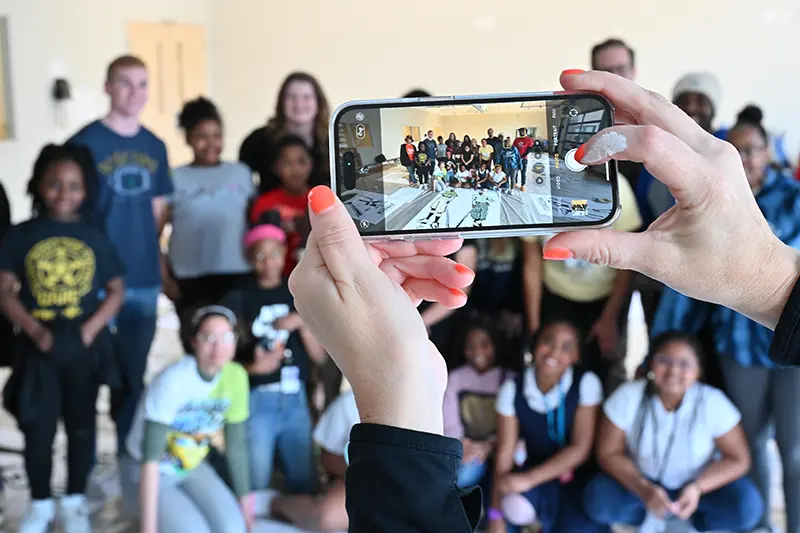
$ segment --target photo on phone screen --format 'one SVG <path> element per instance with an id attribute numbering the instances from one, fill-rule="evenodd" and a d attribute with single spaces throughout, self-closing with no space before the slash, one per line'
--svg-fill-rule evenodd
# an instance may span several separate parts
<path id="1" fill-rule="evenodd" d="M 576 149 L 597 132 L 614 124 L 610 107 L 602 97 L 587 94 L 483 97 L 430 102 L 362 102 L 344 106 L 333 120 L 335 158 L 334 187 L 363 235 L 466 233 L 477 230 L 519 230 L 567 228 L 604 225 L 612 222 L 618 207 L 615 163 L 588 167 L 575 161 Z"/>

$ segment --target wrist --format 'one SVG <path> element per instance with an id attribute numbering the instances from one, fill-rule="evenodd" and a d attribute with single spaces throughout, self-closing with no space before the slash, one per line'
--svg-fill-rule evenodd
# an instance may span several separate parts
<path id="1" fill-rule="evenodd" d="M 765 259 L 758 264 L 758 271 L 754 274 L 751 270 L 747 274 L 750 280 L 757 281 L 749 286 L 750 290 L 746 292 L 750 297 L 745 300 L 745 304 L 740 311 L 771 329 L 775 328 L 800 274 L 800 257 L 796 251 L 775 238 L 765 255 Z"/>
<path id="2" fill-rule="evenodd" d="M 41 323 L 36 321 L 31 324 L 24 330 L 26 335 L 32 340 L 36 340 L 42 336 L 48 329 Z"/>
<path id="3" fill-rule="evenodd" d="M 425 406 L 421 405 L 422 395 L 408 399 L 394 395 L 389 391 L 379 394 L 374 394 L 359 390 L 353 387 L 354 394 L 360 417 L 361 423 L 376 424 L 443 436 L 443 417 L 442 410 L 431 409 L 426 406 L 435 405 L 441 405 L 443 401 L 443 393 L 439 398 L 438 403 L 434 400 L 430 402 L 425 402 Z"/>
<path id="4" fill-rule="evenodd" d="M 486 516 L 488 521 L 500 521 L 504 519 L 502 512 L 496 507 L 491 507 L 487 512 Z"/>
<path id="5" fill-rule="evenodd" d="M 694 480 L 690 482 L 684 488 L 684 490 L 691 488 L 697 491 L 698 495 L 702 496 L 702 495 L 706 493 L 706 492 L 699 481 L 700 480 Z"/>

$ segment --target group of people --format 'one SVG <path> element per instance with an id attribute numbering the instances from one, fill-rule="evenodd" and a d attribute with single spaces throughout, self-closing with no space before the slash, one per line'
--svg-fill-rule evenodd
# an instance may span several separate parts
<path id="1" fill-rule="evenodd" d="M 148 98 L 148 71 L 142 60 L 123 55 L 109 65 L 104 86 L 111 102 L 108 115 L 85 126 L 62 145 L 47 145 L 40 151 L 27 187 L 33 205 L 30 219 L 4 229 L 0 253 L 0 309 L 4 315 L 3 358 L 14 370 L 3 392 L 3 407 L 13 414 L 25 438 L 24 461 L 32 499 L 18 530 L 23 533 L 44 533 L 58 517 L 67 533 L 91 531 L 85 491 L 96 459 L 96 402 L 100 385 L 111 389 L 111 414 L 116 426 L 119 479 L 125 508 L 140 521 L 142 531 L 244 532 L 255 512 L 253 493 L 278 485 L 284 495 L 260 506 L 261 510 L 311 529 L 341 530 L 348 527 L 341 490 L 343 445 L 358 416 L 351 394 L 337 398 L 339 382 L 330 387 L 330 411 L 323 417 L 309 402 L 313 381 L 333 364 L 296 311 L 285 281 L 299 259 L 308 234 L 307 198 L 310 187 L 327 182 L 327 101 L 314 77 L 296 72 L 284 80 L 274 116 L 243 141 L 239 162 L 221 160 L 224 122 L 215 104 L 203 97 L 185 103 L 178 121 L 195 156 L 190 163 L 170 170 L 165 143 L 140 123 L 139 116 Z M 186 355 L 162 370 L 145 389 L 143 380 L 156 325 L 158 295 L 163 291 L 173 301 L 180 320 L 180 335 Z M 67 487 L 57 502 L 51 490 L 52 450 L 59 420 L 63 420 L 67 438 Z M 314 440 L 333 457 L 325 460 L 334 506 L 317 497 L 321 487 Z M 159 242 L 166 227 L 172 227 L 166 251 Z M 273 464 L 279 464 L 280 476 L 273 475 Z"/>
<path id="2" fill-rule="evenodd" d="M 485 517 L 489 532 L 539 522 L 546 532 L 603 530 L 612 523 L 642 526 L 644 531 L 662 531 L 669 516 L 690 520 L 698 531 L 770 531 L 771 490 L 768 443 L 774 436 L 781 457 L 788 532 L 800 531 L 799 420 L 791 407 L 800 401 L 797 369 L 778 369 L 767 355 L 773 332 L 736 311 L 693 299 L 641 275 L 579 260 L 570 250 L 547 248 L 548 237 L 464 244 L 454 260 L 475 268 L 476 276 L 466 306 L 443 319 L 424 308 L 422 314 L 434 341 L 451 365 L 444 412 L 446 434 L 462 440 L 465 455 L 458 473 L 460 486 L 482 483 L 491 495 Z M 740 155 L 752 196 L 777 237 L 790 246 L 800 248 L 800 186 L 771 154 L 771 140 L 758 109 L 750 104 L 740 112 L 734 125 L 723 130 L 711 128 L 720 97 L 719 83 L 708 74 L 691 74 L 676 83 L 672 101 L 706 131 L 728 142 Z M 642 231 L 676 204 L 668 188 L 638 163 L 620 163 L 620 199 L 625 208 L 613 228 L 629 232 Z M 633 289 L 640 291 L 651 342 L 651 350 L 633 382 L 627 382 L 624 365 L 628 300 Z M 619 40 L 599 44 L 592 52 L 593 69 L 634 76 L 633 50 Z M 484 289 L 490 287 L 491 303 L 486 307 Z"/>
<path id="3" fill-rule="evenodd" d="M 327 411 L 317 418 L 306 394 L 317 376 L 331 372 L 326 351 L 296 310 L 286 280 L 300 260 L 310 235 L 309 190 L 328 181 L 328 105 L 317 81 L 305 74 L 292 74 L 282 84 L 274 116 L 243 141 L 238 162 L 222 161 L 223 121 L 216 105 L 202 97 L 185 104 L 179 119 L 195 159 L 170 171 L 164 144 L 138 121 L 147 99 L 147 67 L 137 58 L 123 55 L 109 65 L 105 87 L 111 101 L 109 115 L 86 126 L 63 145 L 45 146 L 37 160 L 27 189 L 33 201 L 33 217 L 7 230 L 0 249 L 0 310 L 16 327 L 12 377 L 4 391 L 4 407 L 14 414 L 25 437 L 25 459 L 32 499 L 19 531 L 43 533 L 57 514 L 50 486 L 52 443 L 61 418 L 68 436 L 68 487 L 57 508 L 67 533 L 90 532 L 85 494 L 95 455 L 95 403 L 99 385 L 109 385 L 118 440 L 119 468 L 125 507 L 140 520 L 143 533 L 181 531 L 244 532 L 256 512 L 253 492 L 273 486 L 275 460 L 284 494 L 265 505 L 271 514 L 308 529 L 331 532 L 348 528 L 344 479 L 349 431 L 359 420 L 352 393 L 330 393 Z M 769 481 L 766 442 L 774 433 L 782 456 L 789 532 L 800 532 L 800 421 L 790 413 L 798 390 L 795 370 L 777 370 L 767 356 L 769 330 L 729 309 L 701 304 L 645 277 L 582 260 L 540 238 L 468 241 L 452 258 L 475 277 L 464 291 L 468 304 L 455 310 L 444 302 L 424 303 L 418 309 L 429 334 L 451 371 L 442 411 L 448 434 L 462 441 L 464 454 L 457 481 L 461 487 L 482 483 L 488 490 L 484 520 L 490 532 L 540 522 L 545 533 L 606 528 L 611 523 L 645 524 L 657 530 L 668 516 L 690 519 L 699 530 L 769 528 Z M 514 141 L 488 134 L 480 144 L 469 138 L 406 140 L 399 153 L 412 183 L 438 180 L 433 165 L 476 186 L 472 171 L 504 175 L 493 184 L 524 187 L 526 160 L 546 147 L 521 129 Z M 774 165 L 759 111 L 749 106 L 722 136 L 740 153 L 755 200 L 781 241 L 798 246 L 797 184 Z M 639 232 L 675 204 L 669 190 L 638 164 L 621 164 L 620 199 L 625 208 L 613 229 Z M 143 377 L 156 326 L 157 298 L 162 289 L 178 310 L 186 355 L 159 373 L 145 390 Z M 653 342 L 640 380 L 625 383 L 626 316 L 632 288 L 641 293 Z M 709 75 L 691 75 L 677 83 L 672 100 L 708 132 L 720 97 L 719 85 Z M 633 50 L 612 39 L 592 50 L 592 67 L 630 78 L 635 74 Z M 316 442 L 327 484 L 321 490 L 314 452 Z M 173 228 L 164 253 L 158 241 L 166 226 Z"/>
<path id="4" fill-rule="evenodd" d="M 417 144 L 411 135 L 407 135 L 400 149 L 399 163 L 406 168 L 410 186 L 429 186 L 435 192 L 443 191 L 446 186 L 465 188 L 502 190 L 508 192 L 518 189 L 524 192 L 526 188 L 526 170 L 530 159 L 540 159 L 547 142 L 529 136 L 527 128 L 518 128 L 518 138 L 504 137 L 502 133 L 495 136 L 492 128 L 487 129 L 487 136 L 479 142 L 466 134 L 460 141 L 454 132 L 446 140 L 441 136 L 434 138 L 434 131 L 428 131 L 425 138 Z"/>

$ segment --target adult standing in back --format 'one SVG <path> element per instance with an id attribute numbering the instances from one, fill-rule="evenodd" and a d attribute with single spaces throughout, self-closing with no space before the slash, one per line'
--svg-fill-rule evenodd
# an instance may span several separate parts
<path id="1" fill-rule="evenodd" d="M 161 139 L 140 124 L 139 116 L 148 99 L 148 73 L 143 60 L 133 56 L 121 56 L 110 63 L 104 88 L 110 99 L 110 110 L 106 117 L 89 123 L 67 142 L 86 146 L 91 152 L 98 182 L 97 202 L 87 208 L 86 218 L 104 230 L 116 246 L 125 266 L 125 300 L 116 318 L 114 348 L 122 370 L 125 388 L 112 397 L 112 412 L 117 428 L 118 451 L 122 451 L 142 389 L 147 358 L 156 330 L 156 311 L 162 276 L 160 257 L 159 238 L 166 219 L 167 198 L 173 191 L 166 147 Z"/>
<path id="2" fill-rule="evenodd" d="M 240 147 L 239 160 L 247 165 L 259 178 L 259 194 L 263 194 L 281 186 L 281 182 L 275 173 L 273 168 L 277 158 L 275 148 L 278 139 L 287 133 L 297 135 L 307 143 L 313 155 L 313 167 L 311 187 L 322 184 L 329 185 L 328 136 L 328 125 L 330 112 L 328 102 L 317 80 L 309 74 L 302 72 L 294 72 L 285 79 L 280 88 L 274 115 L 265 125 L 256 129 L 247 136 Z"/>

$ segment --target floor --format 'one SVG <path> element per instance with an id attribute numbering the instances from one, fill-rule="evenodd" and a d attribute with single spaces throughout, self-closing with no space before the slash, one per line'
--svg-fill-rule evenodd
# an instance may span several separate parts
<path id="1" fill-rule="evenodd" d="M 92 514 L 96 531 L 106 533 L 136 533 L 136 529 L 131 520 L 123 516 L 116 502 L 117 485 L 115 475 L 115 442 L 113 425 L 107 415 L 107 396 L 102 393 L 98 403 L 99 413 L 99 463 L 93 476 L 96 481 L 90 489 L 90 497 L 103 487 L 108 495 L 105 506 Z M 0 533 L 15 531 L 17 522 L 27 504 L 27 491 L 25 475 L 20 454 L 0 452 L 0 468 L 6 487 L 2 509 L 5 521 L 0 526 Z M 149 363 L 147 376 L 151 376 L 170 362 L 182 354 L 177 335 L 177 319 L 168 301 L 164 300 L 160 306 L 159 326 Z M 627 359 L 630 373 L 638 365 L 646 351 L 646 335 L 639 303 L 634 298 L 629 329 L 629 351 Z M 783 531 L 785 521 L 779 460 L 773 445 L 773 521 Z M 13 419 L 0 409 L 0 448 L 22 449 L 23 444 L 22 437 L 16 429 Z M 57 491 L 63 487 L 65 470 L 63 459 L 64 455 L 64 439 L 61 433 L 56 443 L 54 452 L 56 459 L 53 475 L 53 484 Z M 303 533 L 293 528 L 263 519 L 252 533 Z M 4 371 L 0 373 L 0 386 L 5 383 L 9 373 Z"/>

